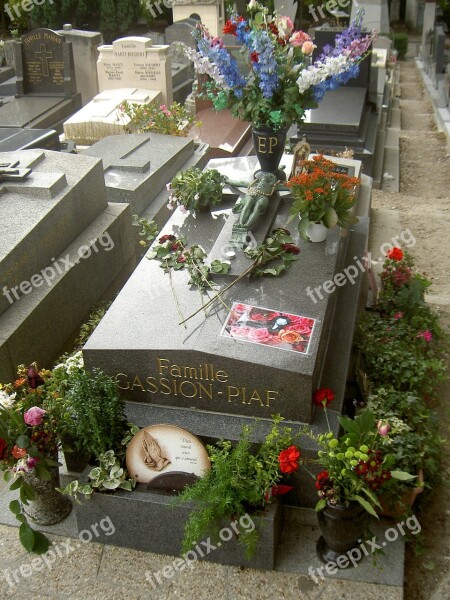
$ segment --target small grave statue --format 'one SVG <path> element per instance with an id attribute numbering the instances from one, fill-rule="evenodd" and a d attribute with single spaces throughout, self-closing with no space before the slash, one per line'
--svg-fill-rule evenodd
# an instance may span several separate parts
<path id="1" fill-rule="evenodd" d="M 306 140 L 306 136 L 304 135 L 301 141 L 296 144 L 294 151 L 293 160 L 291 172 L 289 177 L 291 178 L 303 172 L 304 167 L 304 163 L 308 160 L 311 150 L 310 146 Z"/>
<path id="2" fill-rule="evenodd" d="M 255 174 L 254 179 L 250 184 L 246 182 L 237 182 L 228 180 L 227 183 L 233 187 L 246 187 L 247 191 L 244 196 L 237 201 L 233 209 L 233 213 L 239 213 L 240 217 L 238 222 L 233 228 L 232 240 L 233 245 L 243 247 L 248 233 L 252 228 L 266 212 L 269 204 L 269 199 L 276 191 L 289 188 L 284 187 L 273 173 L 259 172 Z"/>

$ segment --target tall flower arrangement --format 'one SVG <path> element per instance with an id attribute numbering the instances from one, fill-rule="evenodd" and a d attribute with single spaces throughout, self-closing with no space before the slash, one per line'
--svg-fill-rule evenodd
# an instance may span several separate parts
<path id="1" fill-rule="evenodd" d="M 233 115 L 239 119 L 252 122 L 254 126 L 278 129 L 303 120 L 306 109 L 315 107 L 322 98 L 326 89 L 334 89 L 357 75 L 359 62 L 365 57 L 374 38 L 372 34 L 363 36 L 361 31 L 362 15 L 358 16 L 348 29 L 337 37 L 335 47 L 329 48 L 311 65 L 311 56 L 315 47 L 309 35 L 302 31 L 296 31 L 290 17 L 268 14 L 268 9 L 258 2 L 252 0 L 248 5 L 249 20 L 235 14 L 226 22 L 224 33 L 233 35 L 242 45 L 242 51 L 247 55 L 248 73 L 242 73 L 235 58 L 228 52 L 222 39 L 211 35 L 203 25 L 199 24 L 193 35 L 197 43 L 197 49 L 186 48 L 186 54 L 194 63 L 197 73 L 208 75 L 210 79 L 205 85 L 205 95 L 212 100 L 216 110 L 230 108 Z"/>

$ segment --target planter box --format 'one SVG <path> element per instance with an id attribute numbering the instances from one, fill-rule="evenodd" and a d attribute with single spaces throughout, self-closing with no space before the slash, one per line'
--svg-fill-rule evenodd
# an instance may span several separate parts
<path id="1" fill-rule="evenodd" d="M 100 530 L 97 542 L 139 550 L 176 556 L 180 556 L 185 523 L 192 509 L 192 503 L 173 507 L 173 496 L 158 494 L 137 488 L 131 492 L 119 490 L 111 494 L 94 493 L 89 501 L 84 501 L 76 506 L 76 519 L 79 533 L 109 516 L 115 528 L 115 534 L 107 536 Z M 222 541 L 220 547 L 213 550 L 203 558 L 197 553 L 197 559 L 231 565 L 270 570 L 274 569 L 276 551 L 282 527 L 282 504 L 278 502 L 268 505 L 264 512 L 252 515 L 252 519 L 259 533 L 258 543 L 254 556 L 249 560 L 245 558 L 245 547 L 239 543 L 234 534 L 230 541 Z M 223 527 L 230 529 L 230 522 L 225 521 Z M 246 530 L 237 523 L 240 532 Z M 207 547 L 203 546 L 199 547 L 205 551 Z"/>

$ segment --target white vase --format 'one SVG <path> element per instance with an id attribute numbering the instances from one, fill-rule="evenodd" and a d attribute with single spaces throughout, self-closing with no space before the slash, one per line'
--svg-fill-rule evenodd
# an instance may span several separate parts
<path id="1" fill-rule="evenodd" d="M 327 232 L 328 230 L 326 226 L 321 223 L 311 223 L 306 230 L 306 234 L 311 242 L 321 242 L 325 240 L 327 236 Z"/>

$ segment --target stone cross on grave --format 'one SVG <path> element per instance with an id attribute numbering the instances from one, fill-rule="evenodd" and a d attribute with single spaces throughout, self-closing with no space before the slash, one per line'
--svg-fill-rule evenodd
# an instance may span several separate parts
<path id="1" fill-rule="evenodd" d="M 16 161 L 11 163 L 0 163 L 0 182 L 4 180 L 17 180 L 21 181 L 27 178 L 31 174 L 32 170 L 28 168 L 24 169 L 15 168 L 20 164 L 19 161 Z"/>
<path id="2" fill-rule="evenodd" d="M 48 60 L 53 58 L 53 54 L 51 51 L 47 51 L 46 44 L 40 44 L 40 51 L 35 53 L 35 57 L 41 61 L 42 68 L 42 72 L 43 76 L 48 77 L 49 75 L 49 69 Z"/>

